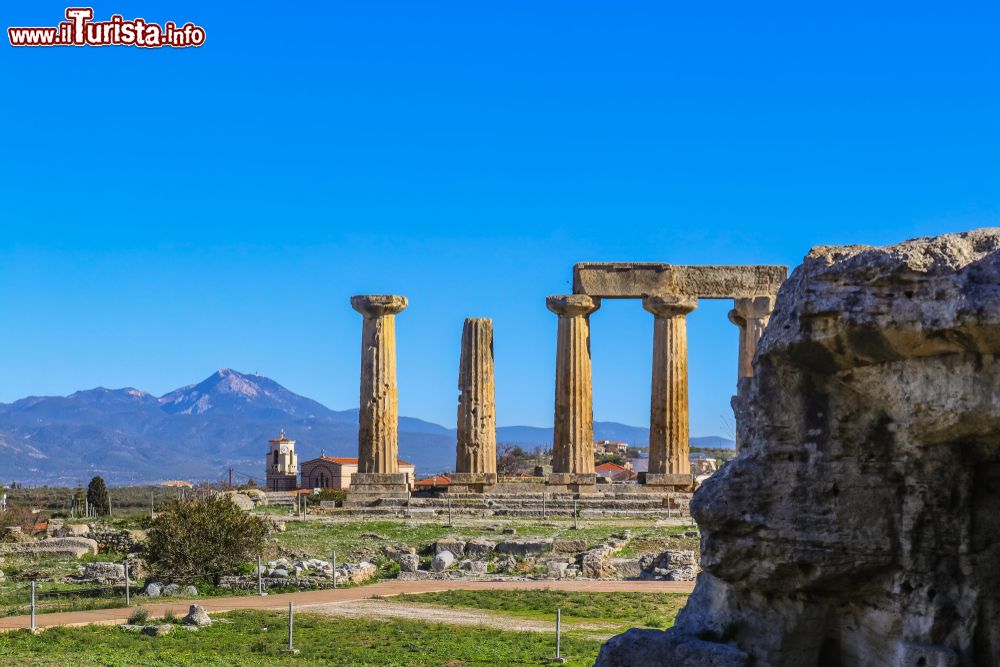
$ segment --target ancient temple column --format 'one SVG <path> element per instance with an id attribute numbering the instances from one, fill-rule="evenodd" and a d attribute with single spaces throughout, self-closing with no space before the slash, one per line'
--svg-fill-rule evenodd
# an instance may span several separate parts
<path id="1" fill-rule="evenodd" d="M 643 307 L 654 315 L 653 366 L 652 373 L 648 471 L 646 475 L 646 484 L 652 486 L 685 486 L 690 484 L 688 378 L 686 316 L 697 307 L 697 299 L 690 297 L 651 296 L 643 298 Z"/>
<path id="2" fill-rule="evenodd" d="M 471 318 L 464 320 L 458 384 L 460 389 L 457 422 L 456 472 L 451 477 L 450 492 L 482 492 L 496 483 L 496 441 L 495 388 L 492 320 L 485 318 Z"/>
<path id="3" fill-rule="evenodd" d="M 352 475 L 350 492 L 355 495 L 363 494 L 380 497 L 391 497 L 408 492 L 406 475 L 398 472 L 398 392 L 396 376 L 395 315 L 407 307 L 407 297 L 391 295 L 359 295 L 351 297 L 351 306 L 363 315 L 358 450 L 358 472 Z"/>
<path id="4" fill-rule="evenodd" d="M 743 391 L 748 381 L 753 375 L 752 363 L 758 344 L 775 305 L 775 297 L 766 295 L 749 298 L 734 298 L 734 307 L 728 314 L 729 320 L 740 328 L 739 346 L 737 395 L 732 397 L 731 404 L 737 414 L 737 398 Z M 735 430 L 736 446 L 740 450 L 743 439 L 740 433 L 740 424 L 738 419 Z"/>
<path id="5" fill-rule="evenodd" d="M 775 296 L 758 296 L 750 298 L 740 298 L 734 299 L 734 307 L 728 314 L 729 320 L 740 328 L 738 378 L 748 378 L 753 376 L 752 362 L 760 338 L 773 310 L 775 302 Z"/>
<path id="6" fill-rule="evenodd" d="M 558 316 L 557 353 L 553 449 L 553 472 L 548 481 L 552 487 L 564 487 L 572 491 L 595 491 L 593 416 L 592 381 L 589 317 L 600 305 L 599 299 L 584 295 L 548 296 L 546 306 Z"/>

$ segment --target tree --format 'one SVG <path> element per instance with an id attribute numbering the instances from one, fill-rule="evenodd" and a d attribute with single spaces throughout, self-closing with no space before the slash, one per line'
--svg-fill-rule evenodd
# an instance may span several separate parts
<path id="1" fill-rule="evenodd" d="M 96 514 L 101 515 L 108 513 L 110 504 L 108 491 L 103 478 L 99 476 L 95 476 L 89 481 L 87 492 L 87 501 L 90 507 Z"/>
<path id="2" fill-rule="evenodd" d="M 240 568 L 261 553 L 269 529 L 266 520 L 241 510 L 224 495 L 203 499 L 170 500 L 151 523 L 141 553 L 151 577 L 163 581 L 188 583 L 207 582 L 218 584 L 222 576 L 237 573 Z"/>

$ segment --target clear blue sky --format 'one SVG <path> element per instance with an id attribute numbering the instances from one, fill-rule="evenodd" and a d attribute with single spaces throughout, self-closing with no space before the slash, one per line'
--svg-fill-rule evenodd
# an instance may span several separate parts
<path id="1" fill-rule="evenodd" d="M 335 409 L 356 406 L 361 319 L 348 305 L 351 293 L 407 294 L 412 306 L 397 319 L 401 412 L 453 425 L 461 322 L 468 315 L 495 318 L 499 423 L 551 424 L 556 319 L 544 306 L 545 295 L 569 292 L 572 263 L 588 260 L 797 264 L 813 244 L 883 242 L 998 223 L 1000 216 L 1000 57 L 996 4 L 840 3 L 491 2 L 156 3 L 115 1 L 94 6 L 99 20 L 113 13 L 203 25 L 208 39 L 201 49 L 70 48 L 17 50 L 0 43 L 0 401 L 98 386 L 135 386 L 158 394 L 202 379 L 221 366 L 260 372 Z M 607 302 L 592 320 L 596 418 L 642 424 L 648 421 L 652 321 L 637 302 Z M 727 435 L 736 372 L 737 329 L 726 321 L 727 302 L 705 302 L 689 319 L 692 433 Z M 4 3 L 1 26 L 57 24 L 65 2 Z"/>

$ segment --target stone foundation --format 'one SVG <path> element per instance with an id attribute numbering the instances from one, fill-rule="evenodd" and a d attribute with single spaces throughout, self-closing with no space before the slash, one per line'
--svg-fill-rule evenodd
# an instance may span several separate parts
<path id="1" fill-rule="evenodd" d="M 407 481 L 407 475 L 403 473 L 354 473 L 351 477 L 351 483 L 345 504 L 350 505 L 360 503 L 367 503 L 387 498 L 397 498 L 404 499 L 409 497 L 409 487 Z"/>
<path id="2" fill-rule="evenodd" d="M 549 475 L 546 485 L 546 490 L 551 493 L 598 493 L 596 473 L 554 473 Z"/>
<path id="3" fill-rule="evenodd" d="M 497 483 L 497 473 L 452 473 L 449 477 L 451 481 L 449 488 L 449 493 L 482 493 L 492 491 Z"/>
<path id="4" fill-rule="evenodd" d="M 693 491 L 693 481 L 690 474 L 681 474 L 645 473 L 644 478 L 639 481 L 643 481 L 643 485 L 647 490 L 674 491 Z"/>

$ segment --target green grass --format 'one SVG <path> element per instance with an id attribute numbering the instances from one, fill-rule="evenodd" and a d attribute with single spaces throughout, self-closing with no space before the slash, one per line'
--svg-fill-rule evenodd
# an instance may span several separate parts
<path id="1" fill-rule="evenodd" d="M 639 626 L 644 627 L 666 628 L 672 626 L 678 611 L 685 605 L 688 595 L 683 593 L 595 593 L 548 590 L 494 590 L 462 591 L 457 590 L 418 594 L 406 594 L 389 598 L 393 600 L 486 610 L 533 618 L 554 618 L 556 609 L 562 609 L 562 619 L 569 623 L 589 621 L 599 621 L 623 628 Z"/>
<path id="2" fill-rule="evenodd" d="M 244 611 L 222 615 L 223 621 L 195 633 L 179 630 L 157 639 L 102 626 L 51 629 L 35 636 L 25 632 L 0 634 L 0 664 L 15 664 L 21 667 L 125 667 L 135 665 L 154 667 L 193 665 L 209 667 L 320 666 L 402 666 L 545 665 L 554 652 L 554 636 L 538 633 L 507 632 L 481 627 L 465 627 L 398 620 L 376 621 L 357 619 L 336 619 L 310 614 L 295 615 L 295 645 L 301 652 L 293 657 L 281 651 L 287 643 L 287 622 L 283 613 Z M 565 636 L 562 645 L 563 653 L 574 666 L 592 665 L 599 649 L 598 641 Z"/>

